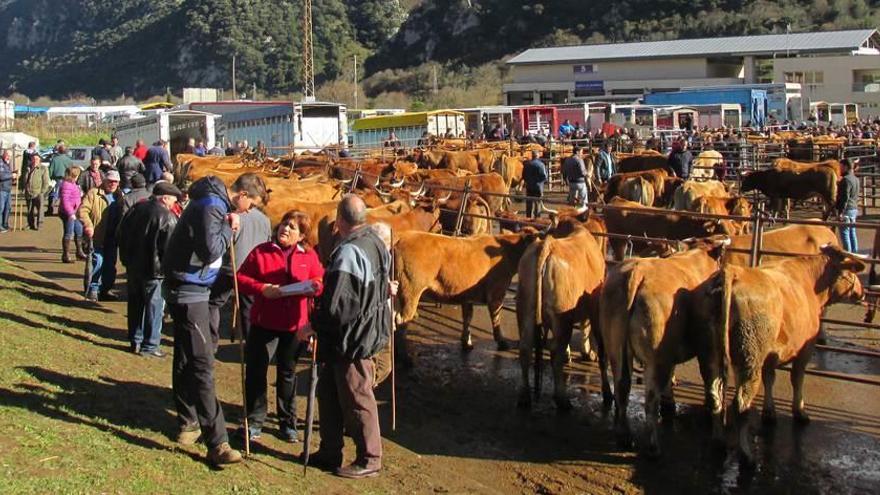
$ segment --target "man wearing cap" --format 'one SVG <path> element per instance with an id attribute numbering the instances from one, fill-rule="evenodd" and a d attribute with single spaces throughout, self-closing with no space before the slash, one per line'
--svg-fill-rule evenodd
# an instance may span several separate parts
<path id="1" fill-rule="evenodd" d="M 90 279 L 85 281 L 87 285 L 87 299 L 92 301 L 117 299 L 110 292 L 115 282 L 116 274 L 116 254 L 115 231 L 120 215 L 122 194 L 119 188 L 120 177 L 118 171 L 110 170 L 102 178 L 100 187 L 93 188 L 86 193 L 77 212 L 78 219 L 82 222 L 85 237 L 91 241 L 92 273 Z"/>
<path id="2" fill-rule="evenodd" d="M 134 205 L 119 226 L 119 252 L 121 261 L 127 270 L 127 318 L 128 334 L 131 351 L 142 356 L 161 358 L 166 356 L 160 349 L 161 335 L 165 303 L 161 291 L 163 278 L 162 264 L 171 234 L 177 222 L 176 216 L 171 213 L 171 209 L 181 195 L 180 190 L 171 183 L 157 183 L 153 190 L 153 196 L 148 200 Z"/>
<path id="3" fill-rule="evenodd" d="M 116 163 L 116 168 L 120 174 L 120 187 L 126 195 L 132 188 L 131 179 L 136 174 L 145 174 L 145 167 L 142 161 L 133 155 L 133 150 L 130 146 L 125 148 L 124 154 Z"/>
<path id="4" fill-rule="evenodd" d="M 151 196 L 151 192 L 146 189 L 146 182 L 144 176 L 138 173 L 131 178 L 130 183 L 131 189 L 126 193 L 122 199 L 121 207 L 122 221 L 124 221 L 125 215 L 137 204 L 148 200 Z"/>
<path id="5" fill-rule="evenodd" d="M 39 230 L 42 226 L 44 217 L 43 213 L 43 201 L 52 188 L 49 176 L 48 167 L 42 164 L 39 154 L 32 154 L 30 166 L 24 172 L 23 180 L 20 184 L 20 188 L 24 194 L 27 206 L 27 218 L 30 229 L 35 230 Z"/>

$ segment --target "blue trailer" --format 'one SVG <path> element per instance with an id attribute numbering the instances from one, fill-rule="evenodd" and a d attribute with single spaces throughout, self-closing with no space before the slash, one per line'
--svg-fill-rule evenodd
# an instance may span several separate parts
<path id="1" fill-rule="evenodd" d="M 768 113 L 768 100 L 766 90 L 733 88 L 718 88 L 706 87 L 670 92 L 651 93 L 644 96 L 644 103 L 650 105 L 703 105 L 726 104 L 736 104 L 740 105 L 745 126 L 758 127 L 766 126 L 766 117 Z"/>

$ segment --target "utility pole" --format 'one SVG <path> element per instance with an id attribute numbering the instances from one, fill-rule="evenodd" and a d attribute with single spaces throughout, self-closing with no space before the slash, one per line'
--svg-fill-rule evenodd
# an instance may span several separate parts
<path id="1" fill-rule="evenodd" d="M 239 98 L 238 97 L 236 86 L 236 56 L 237 55 L 233 54 L 232 61 L 232 92 L 233 96 L 232 100 L 235 101 Z"/>
<path id="2" fill-rule="evenodd" d="M 432 93 L 436 95 L 438 93 L 438 89 L 437 68 L 435 63 L 433 66 L 432 64 Z"/>
<path id="3" fill-rule="evenodd" d="M 302 74 L 303 82 L 303 93 L 305 102 L 315 102 L 314 72 L 313 57 L 312 30 L 312 5 L 311 0 L 303 0 L 303 44 L 302 48 L 303 60 Z"/>
<path id="4" fill-rule="evenodd" d="M 354 73 L 353 77 L 354 91 L 354 108 L 358 108 L 358 86 L 357 63 L 357 56 L 358 55 L 354 54 Z"/>
<path id="5" fill-rule="evenodd" d="M 256 83 L 253 83 L 252 88 L 252 99 L 253 101 L 257 101 L 256 90 Z"/>

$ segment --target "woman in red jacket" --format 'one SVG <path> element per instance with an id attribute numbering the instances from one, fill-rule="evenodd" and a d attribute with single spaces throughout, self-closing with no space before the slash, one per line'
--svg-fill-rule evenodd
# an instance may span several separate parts
<path id="1" fill-rule="evenodd" d="M 296 382 L 295 365 L 303 348 L 297 340 L 295 333 L 309 324 L 310 299 L 321 294 L 324 270 L 315 251 L 306 243 L 311 227 L 308 215 L 298 211 L 287 212 L 276 228 L 273 240 L 259 245 L 248 255 L 236 275 L 242 292 L 255 297 L 251 312 L 252 327 L 247 339 L 246 354 L 246 396 L 250 439 L 258 441 L 267 413 L 267 370 L 272 357 L 276 355 L 276 391 L 277 399 L 276 410 L 279 421 L 281 438 L 292 443 L 297 441 L 295 398 Z"/>

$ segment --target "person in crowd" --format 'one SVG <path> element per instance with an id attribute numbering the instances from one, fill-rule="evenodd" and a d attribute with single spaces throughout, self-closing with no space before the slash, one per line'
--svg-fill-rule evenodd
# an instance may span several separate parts
<path id="1" fill-rule="evenodd" d="M 135 174 L 145 174 L 145 167 L 142 161 L 133 154 L 134 150 L 130 147 L 126 147 L 123 154 L 116 163 L 116 168 L 119 172 L 121 177 L 120 186 L 124 194 L 128 194 L 132 188 L 131 179 Z"/>
<path id="2" fill-rule="evenodd" d="M 319 359 L 322 363 L 318 385 L 321 445 L 310 461 L 316 467 L 335 470 L 338 476 L 356 479 L 377 476 L 381 470 L 382 448 L 376 401 L 373 393 L 374 365 L 371 359 L 385 347 L 390 339 L 391 311 L 388 304 L 390 255 L 382 241 L 366 223 L 366 206 L 359 197 L 349 194 L 343 197 L 337 208 L 336 226 L 343 239 L 331 255 L 324 279 L 324 288 L 313 321 L 318 340 Z M 356 445 L 356 459 L 350 464 L 342 468 L 343 424 Z M 315 331 L 307 327 L 297 331 L 298 338 L 305 343 Z"/>
<path id="3" fill-rule="evenodd" d="M 225 154 L 225 156 L 234 156 L 236 153 L 236 148 L 231 141 L 226 143 Z"/>
<path id="4" fill-rule="evenodd" d="M 72 159 L 66 154 L 66 145 L 60 139 L 55 148 L 55 152 L 49 162 L 49 177 L 54 183 L 53 188 L 48 197 L 46 215 L 50 215 L 54 214 L 54 204 L 59 196 L 59 190 L 67 169 L 73 164 Z"/>
<path id="5" fill-rule="evenodd" d="M 208 154 L 212 156 L 224 156 L 225 154 L 224 150 L 216 141 L 214 147 L 209 150 Z"/>
<path id="6" fill-rule="evenodd" d="M 110 146 L 108 142 L 103 138 L 98 140 L 98 144 L 92 151 L 92 158 L 97 157 L 101 159 L 99 163 L 103 164 L 105 161 L 107 164 L 111 164 L 112 158 L 109 150 Z"/>
<path id="7" fill-rule="evenodd" d="M 614 160 L 610 148 L 609 143 L 605 142 L 600 148 L 598 156 L 598 174 L 599 182 L 603 183 L 610 179 L 610 177 L 616 173 Z"/>
<path id="8" fill-rule="evenodd" d="M 858 164 L 858 160 L 848 159 L 841 160 L 844 174 L 838 187 L 837 206 L 841 221 L 851 224 L 855 224 L 858 214 L 858 209 L 860 185 L 858 179 L 855 174 Z M 857 253 L 858 247 L 857 231 L 855 227 L 851 225 L 847 225 L 840 228 L 841 243 L 843 250 L 853 253 Z"/>
<path id="9" fill-rule="evenodd" d="M 9 222 L 9 218 L 11 210 L 11 201 L 13 182 L 18 176 L 17 172 L 14 168 L 9 150 L 3 150 L 0 153 L 0 233 L 7 233 L 10 229 Z"/>
<path id="10" fill-rule="evenodd" d="M 146 159 L 148 149 L 142 139 L 138 139 L 133 150 L 133 155 L 142 162 Z"/>
<path id="11" fill-rule="evenodd" d="M 388 136 L 383 144 L 384 147 L 397 148 L 401 147 L 401 143 L 394 132 L 390 131 Z"/>
<path id="12" fill-rule="evenodd" d="M 547 133 L 543 127 L 539 128 L 537 133 L 533 136 L 536 143 L 542 146 L 546 146 L 548 139 Z"/>
<path id="13" fill-rule="evenodd" d="M 122 199 L 121 208 L 121 213 L 123 217 L 137 204 L 148 200 L 152 194 L 146 187 L 146 181 L 143 175 L 136 173 L 130 180 L 130 185 L 131 189 L 126 193 Z M 170 207 L 173 210 L 176 206 L 178 202 L 173 202 Z"/>
<path id="14" fill-rule="evenodd" d="M 543 189 L 548 177 L 545 165 L 540 159 L 541 155 L 539 151 L 530 151 L 531 159 L 523 164 L 522 178 L 525 185 L 526 195 L 530 198 L 539 198 L 543 197 Z M 538 206 L 539 200 L 535 199 L 526 199 L 526 217 L 533 218 L 539 215 Z"/>
<path id="15" fill-rule="evenodd" d="M 566 158 L 563 162 L 561 171 L 564 179 L 569 185 L 568 200 L 569 204 L 586 205 L 588 201 L 588 194 L 587 181 L 590 175 L 587 170 L 583 157 L 583 149 L 579 148 L 575 148 L 572 155 Z"/>
<path id="16" fill-rule="evenodd" d="M 671 170 L 679 177 L 685 180 L 689 179 L 693 158 L 691 152 L 689 151 L 687 142 L 683 137 L 673 142 L 672 149 L 668 157 L 667 163 Z"/>
<path id="17" fill-rule="evenodd" d="M 28 142 L 27 148 L 24 150 L 20 166 L 18 170 L 23 174 L 27 171 L 31 164 L 33 160 L 34 155 L 40 156 L 38 150 L 36 146 L 36 142 Z"/>
<path id="18" fill-rule="evenodd" d="M 117 254 L 115 238 L 115 230 L 120 216 L 119 212 L 122 194 L 118 187 L 120 179 L 119 172 L 110 169 L 102 179 L 99 187 L 93 188 L 86 193 L 77 212 L 77 217 L 83 226 L 83 232 L 90 245 L 92 269 L 91 279 L 87 281 L 88 289 L 86 298 L 91 301 L 113 301 L 118 299 L 111 291 L 115 282 Z"/>
<path id="19" fill-rule="evenodd" d="M 171 213 L 171 206 L 177 202 L 181 192 L 174 184 L 161 183 L 155 187 L 151 198 L 135 205 L 119 226 L 119 253 L 122 264 L 126 267 L 127 299 L 127 326 L 131 352 L 148 357 L 164 358 L 165 354 L 160 349 L 160 345 L 165 303 L 162 296 L 161 285 L 164 277 L 162 267 L 171 235 L 177 223 L 177 217 Z"/>
<path id="20" fill-rule="evenodd" d="M 162 178 L 162 172 L 171 172 L 172 165 L 167 147 L 167 142 L 160 139 L 151 146 L 147 151 L 147 155 L 143 162 L 145 170 L 145 178 L 149 187 Z"/>
<path id="21" fill-rule="evenodd" d="M 183 445 L 192 445 L 202 436 L 208 449 L 207 461 L 214 466 L 241 462 L 241 454 L 229 446 L 224 415 L 215 392 L 214 375 L 214 354 L 218 337 L 211 334 L 209 301 L 211 286 L 216 282 L 223 255 L 231 245 L 233 232 L 240 229 L 240 217 L 234 211 L 241 196 L 234 193 L 230 195 L 222 181 L 214 175 L 195 181 L 189 189 L 190 201 L 180 218 L 169 242 L 163 265 L 163 292 L 174 323 L 174 352 L 172 368 L 172 388 L 178 416 L 179 433 L 176 441 Z M 248 181 L 247 188 L 242 175 L 232 185 L 232 191 L 244 191 L 250 200 L 258 204 L 267 193 L 254 181 Z"/>
<path id="22" fill-rule="evenodd" d="M 315 251 L 306 240 L 312 228 L 309 215 L 298 211 L 288 211 L 275 229 L 273 240 L 256 246 L 247 257 L 237 274 L 240 291 L 254 298 L 251 314 L 252 325 L 246 339 L 246 395 L 248 418 L 248 434 L 251 440 L 259 440 L 267 414 L 267 372 L 271 359 L 276 359 L 276 408 L 281 439 L 290 443 L 298 442 L 295 401 L 296 383 L 296 363 L 305 346 L 294 334 L 309 325 L 309 312 L 312 298 L 320 295 L 324 270 Z M 285 288 L 291 284 L 307 284 L 301 289 L 288 293 Z"/>
<path id="23" fill-rule="evenodd" d="M 33 154 L 31 157 L 31 165 L 27 168 L 24 176 L 24 180 L 20 182 L 20 189 L 24 194 L 27 206 L 27 219 L 30 230 L 39 230 L 43 223 L 44 216 L 43 203 L 46 196 L 52 189 L 52 186 L 49 175 L 48 167 L 42 163 L 39 154 Z"/>
<path id="24" fill-rule="evenodd" d="M 255 205 L 260 204 L 265 205 L 268 201 L 268 194 L 256 201 L 252 200 L 248 194 L 249 190 L 268 190 L 260 175 L 249 173 L 241 180 L 239 189 L 231 191 L 235 199 L 235 213 L 239 215 L 240 229 L 234 234 L 235 270 L 239 269 L 246 258 L 255 247 L 269 241 L 272 235 L 272 228 L 269 218 Z M 233 292 L 233 270 L 230 252 L 225 253 L 221 268 L 216 281 L 212 286 L 209 302 L 212 335 L 219 335 L 221 309 L 227 304 Z M 249 333 L 251 309 L 254 297 L 240 292 L 239 299 L 240 337 L 246 340 Z"/>
<path id="25" fill-rule="evenodd" d="M 570 119 L 565 119 L 563 123 L 559 126 L 558 133 L 560 138 L 566 138 L 570 137 L 573 133 L 575 129 L 573 125 L 571 124 Z"/>
<path id="26" fill-rule="evenodd" d="M 123 148 L 119 144 L 119 138 L 114 134 L 111 138 L 108 148 L 109 153 L 111 158 L 110 162 L 114 167 L 118 168 L 117 162 L 122 158 L 124 152 Z"/>
<path id="27" fill-rule="evenodd" d="M 82 171 L 79 167 L 71 166 L 66 169 L 64 178 L 60 181 L 59 194 L 59 209 L 58 214 L 63 226 L 62 247 L 62 263 L 73 263 L 72 252 L 79 259 L 85 259 L 85 255 L 82 250 L 81 241 L 83 233 L 82 225 L 77 218 L 77 213 L 82 201 L 82 194 L 77 182 Z"/>
<path id="28" fill-rule="evenodd" d="M 249 142 L 246 140 L 242 140 L 239 144 L 239 148 L 237 154 L 246 154 L 251 152 L 251 150 L 249 146 Z"/>
<path id="29" fill-rule="evenodd" d="M 81 173 L 78 180 L 78 184 L 83 195 L 87 194 L 91 189 L 100 187 L 103 179 L 103 175 L 100 169 L 101 162 L 99 157 L 93 156 L 90 160 L 90 164 L 83 173 Z"/>
<path id="30" fill-rule="evenodd" d="M 207 155 L 208 151 L 208 150 L 204 142 L 204 140 L 199 139 L 196 144 L 196 145 L 194 149 L 194 154 L 198 156 L 203 157 Z"/>
<path id="31" fill-rule="evenodd" d="M 196 144 L 195 138 L 190 137 L 189 139 L 188 137 L 187 143 L 184 149 L 184 153 L 191 154 L 195 154 Z"/>

